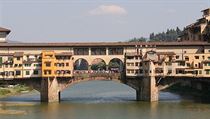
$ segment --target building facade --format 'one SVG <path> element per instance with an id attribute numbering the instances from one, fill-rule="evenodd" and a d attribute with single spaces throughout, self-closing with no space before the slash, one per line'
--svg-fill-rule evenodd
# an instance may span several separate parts
<path id="1" fill-rule="evenodd" d="M 183 41 L 206 41 L 210 42 L 210 15 L 210 8 L 203 10 L 203 14 L 202 18 L 198 19 L 196 22 L 189 25 L 185 27 L 183 33 L 181 37 L 180 35 L 180 40 Z"/>

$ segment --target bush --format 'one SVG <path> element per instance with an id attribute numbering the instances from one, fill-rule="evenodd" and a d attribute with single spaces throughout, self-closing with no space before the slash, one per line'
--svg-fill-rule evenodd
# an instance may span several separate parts
<path id="1" fill-rule="evenodd" d="M 3 95 L 5 95 L 11 93 L 11 91 L 7 89 L 0 89 L 0 96 Z"/>

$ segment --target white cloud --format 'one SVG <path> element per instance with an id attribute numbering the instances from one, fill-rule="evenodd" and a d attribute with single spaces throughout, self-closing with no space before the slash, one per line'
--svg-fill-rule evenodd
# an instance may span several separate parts
<path id="1" fill-rule="evenodd" d="M 124 8 L 117 5 L 102 5 L 98 6 L 98 7 L 94 9 L 89 11 L 89 14 L 92 15 L 126 15 L 127 13 L 127 12 Z"/>

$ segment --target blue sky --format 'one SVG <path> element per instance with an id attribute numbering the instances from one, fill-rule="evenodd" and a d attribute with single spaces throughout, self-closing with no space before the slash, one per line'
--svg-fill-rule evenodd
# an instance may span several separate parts
<path id="1" fill-rule="evenodd" d="M 0 0 L 0 26 L 11 29 L 12 31 L 8 38 L 11 40 L 26 42 L 80 42 L 103 41 L 125 41 L 134 37 L 149 37 L 149 34 L 153 32 L 158 33 L 167 30 L 167 28 L 176 28 L 177 26 L 181 28 L 195 21 L 202 16 L 200 10 L 210 7 L 210 0 Z"/>

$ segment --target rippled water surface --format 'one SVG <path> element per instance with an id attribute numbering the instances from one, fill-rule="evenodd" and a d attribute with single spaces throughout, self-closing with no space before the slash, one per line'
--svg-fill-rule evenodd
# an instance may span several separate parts
<path id="1" fill-rule="evenodd" d="M 135 102 L 135 90 L 125 85 L 110 81 L 91 81 L 77 84 L 65 90 L 62 94 L 62 101 L 59 103 L 54 103 L 48 104 L 39 102 L 39 93 L 35 92 L 18 96 L 14 96 L 0 99 L 0 119 L 64 119 L 170 119 L 210 119 L 210 104 L 195 103 L 195 101 L 187 99 L 187 100 L 182 98 L 178 95 L 166 92 L 160 92 L 160 101 L 155 103 L 141 102 Z"/>

